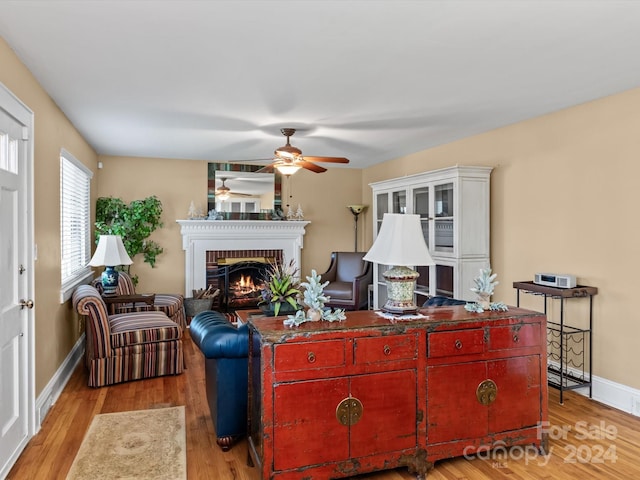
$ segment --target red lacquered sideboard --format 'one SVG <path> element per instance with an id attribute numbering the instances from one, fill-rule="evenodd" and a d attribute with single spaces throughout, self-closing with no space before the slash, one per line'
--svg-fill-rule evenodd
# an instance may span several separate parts
<path id="1" fill-rule="evenodd" d="M 285 480 L 342 478 L 373 471 L 404 467 L 424 478 L 437 460 L 469 454 L 495 446 L 534 445 L 541 449 L 546 447 L 540 425 L 547 420 L 546 319 L 541 313 L 515 308 L 502 312 L 468 313 L 462 306 L 421 309 L 425 318 L 408 321 L 390 321 L 370 311 L 348 312 L 344 322 L 309 322 L 293 328 L 283 326 L 283 317 L 249 317 L 249 461 L 261 471 L 261 478 Z"/>

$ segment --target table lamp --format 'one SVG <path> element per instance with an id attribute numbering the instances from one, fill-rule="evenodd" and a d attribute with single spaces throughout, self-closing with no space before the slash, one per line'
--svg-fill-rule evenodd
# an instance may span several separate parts
<path id="1" fill-rule="evenodd" d="M 364 257 L 366 261 L 393 266 L 382 274 L 387 284 L 387 301 L 381 310 L 395 314 L 408 314 L 417 312 L 417 307 L 414 302 L 414 294 L 416 283 L 419 274 L 409 266 L 431 266 L 436 265 L 429 252 L 424 238 L 419 215 L 385 213 L 380 230 L 372 247 Z"/>
<path id="2" fill-rule="evenodd" d="M 129 265 L 133 263 L 131 259 L 127 253 L 120 236 L 116 235 L 101 235 L 95 252 L 88 265 L 91 266 L 104 266 L 106 267 L 101 276 L 104 294 L 115 294 L 118 284 L 118 273 L 115 269 L 116 266 L 123 265 Z"/>

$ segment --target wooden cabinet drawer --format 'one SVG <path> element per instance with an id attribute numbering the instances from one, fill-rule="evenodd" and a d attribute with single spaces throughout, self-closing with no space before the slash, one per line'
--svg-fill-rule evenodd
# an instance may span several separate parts
<path id="1" fill-rule="evenodd" d="M 415 335 L 391 335 L 391 336 L 360 338 L 355 340 L 355 363 L 360 364 L 379 363 L 400 360 L 413 359 L 417 358 L 417 340 Z"/>
<path id="2" fill-rule="evenodd" d="M 484 329 L 473 329 L 471 330 L 465 330 L 446 332 L 436 332 L 428 334 L 428 356 L 432 358 L 441 357 L 482 353 L 484 350 Z"/>
<path id="3" fill-rule="evenodd" d="M 497 350 L 517 348 L 521 348 L 540 345 L 540 324 L 520 324 L 516 325 L 490 328 L 489 339 L 489 346 L 490 350 Z"/>
<path id="4" fill-rule="evenodd" d="M 304 370 L 320 368 L 343 366 L 345 365 L 345 340 L 330 340 L 325 341 L 285 344 L 277 344 L 274 349 L 274 358 L 275 370 L 279 372 Z"/>

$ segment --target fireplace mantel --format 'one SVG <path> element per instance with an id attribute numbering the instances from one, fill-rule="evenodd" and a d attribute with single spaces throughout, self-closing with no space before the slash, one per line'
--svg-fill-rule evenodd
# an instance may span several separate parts
<path id="1" fill-rule="evenodd" d="M 237 250 L 278 249 L 282 250 L 285 261 L 293 260 L 300 267 L 300 257 L 306 225 L 311 222 L 303 221 L 228 220 L 175 220 L 181 227 L 181 232 L 185 254 L 185 296 L 191 296 L 192 290 L 206 288 L 206 252 L 216 250 Z"/>

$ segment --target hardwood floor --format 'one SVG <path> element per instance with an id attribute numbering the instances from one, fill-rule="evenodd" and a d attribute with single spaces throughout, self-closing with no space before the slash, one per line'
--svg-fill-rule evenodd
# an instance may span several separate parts
<path id="1" fill-rule="evenodd" d="M 246 465 L 247 449 L 244 441 L 223 453 L 215 443 L 215 434 L 209 415 L 205 392 L 203 356 L 187 336 L 185 346 L 187 369 L 183 375 L 139 381 L 95 389 L 86 386 L 86 374 L 82 366 L 78 367 L 60 397 L 47 416 L 40 431 L 31 441 L 7 478 L 14 480 L 30 479 L 65 479 L 94 414 L 169 406 L 186 405 L 188 479 L 193 480 L 259 480 L 259 473 Z M 549 388 L 550 436 L 550 456 L 539 456 L 530 450 L 519 448 L 469 459 L 461 458 L 439 461 L 427 477 L 431 480 L 496 479 L 520 480 L 601 478 L 612 479 L 640 478 L 640 419 L 600 404 L 572 392 L 565 392 L 565 405 L 558 405 L 558 391 Z M 416 478 L 403 469 L 358 476 L 358 480 L 395 480 Z"/>

